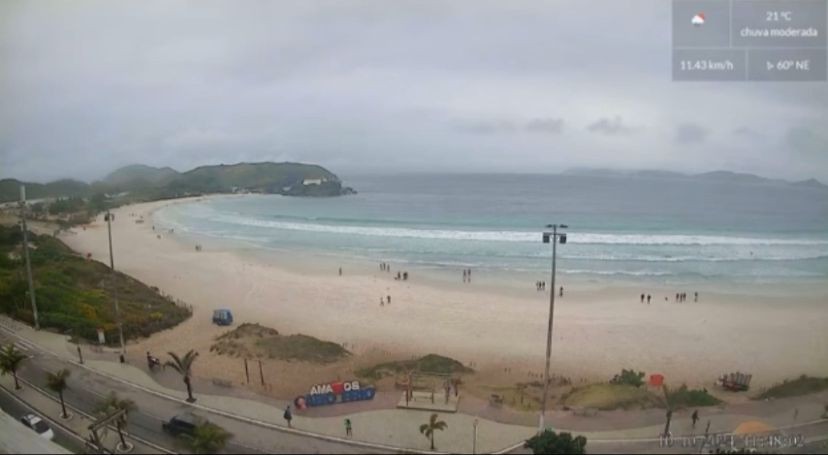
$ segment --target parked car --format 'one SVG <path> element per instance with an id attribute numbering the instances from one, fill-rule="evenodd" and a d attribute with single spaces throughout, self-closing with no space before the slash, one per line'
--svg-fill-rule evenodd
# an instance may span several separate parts
<path id="1" fill-rule="evenodd" d="M 205 421 L 192 413 L 186 412 L 172 417 L 168 422 L 162 423 L 162 429 L 173 436 L 177 437 L 182 434 L 190 436 L 194 435 L 197 426 L 201 425 Z"/>
<path id="2" fill-rule="evenodd" d="M 225 326 L 233 324 L 233 316 L 231 311 L 227 309 L 219 309 L 214 311 L 212 321 L 216 324 L 220 326 Z"/>
<path id="3" fill-rule="evenodd" d="M 23 424 L 37 433 L 42 437 L 49 440 L 53 440 L 54 436 L 54 432 L 52 430 L 45 421 L 39 417 L 33 414 L 29 414 L 24 416 L 20 419 Z"/>

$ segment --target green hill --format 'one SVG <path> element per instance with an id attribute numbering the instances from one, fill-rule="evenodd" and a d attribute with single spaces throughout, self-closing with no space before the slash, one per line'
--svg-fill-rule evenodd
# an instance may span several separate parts
<path id="1" fill-rule="evenodd" d="M 352 189 L 344 187 L 337 176 L 321 166 L 297 163 L 280 163 L 265 162 L 203 166 L 181 174 L 169 167 L 159 168 L 142 165 L 131 165 L 115 170 L 100 181 L 89 184 L 73 180 L 60 180 L 46 184 L 23 182 L 13 179 L 0 180 L 0 203 L 19 200 L 19 186 L 24 183 L 27 189 L 27 198 L 32 199 L 55 197 L 90 197 L 95 194 L 104 193 L 115 194 L 129 191 L 132 201 L 150 200 L 172 198 L 195 194 L 242 192 L 251 192 L 297 196 L 312 196 L 327 197 L 354 193 Z"/>
<path id="2" fill-rule="evenodd" d="M 106 176 L 100 183 L 114 187 L 120 186 L 126 188 L 139 188 L 151 186 L 162 186 L 167 184 L 181 174 L 169 167 L 159 168 L 139 164 L 135 164 L 120 168 Z"/>

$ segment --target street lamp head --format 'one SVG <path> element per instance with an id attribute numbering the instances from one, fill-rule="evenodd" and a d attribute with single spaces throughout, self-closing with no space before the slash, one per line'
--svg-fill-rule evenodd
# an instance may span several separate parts
<path id="1" fill-rule="evenodd" d="M 562 224 L 558 226 L 563 229 L 567 229 L 568 227 L 568 225 L 567 225 Z"/>
<path id="2" fill-rule="evenodd" d="M 550 243 L 550 238 L 551 234 L 547 232 L 545 232 L 543 233 L 543 237 L 542 239 L 544 244 L 546 244 Z"/>

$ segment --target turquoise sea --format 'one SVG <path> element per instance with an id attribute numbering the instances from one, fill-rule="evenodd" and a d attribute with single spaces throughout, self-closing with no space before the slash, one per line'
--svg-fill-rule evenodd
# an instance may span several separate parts
<path id="1" fill-rule="evenodd" d="M 182 234 L 241 244 L 267 255 L 291 252 L 373 262 L 388 261 L 416 270 L 459 270 L 463 268 L 532 276 L 531 280 L 542 278 L 549 270 L 551 247 L 541 242 L 541 233 L 547 223 L 569 224 L 567 245 L 559 245 L 559 274 L 596 280 L 614 279 L 668 283 L 826 283 L 828 278 L 828 188 L 770 182 L 730 182 L 679 177 L 604 175 L 474 175 L 412 174 L 408 175 L 345 176 L 344 183 L 360 191 L 357 195 L 333 198 L 293 198 L 264 195 L 246 195 L 170 205 L 156 212 L 154 223 Z"/>

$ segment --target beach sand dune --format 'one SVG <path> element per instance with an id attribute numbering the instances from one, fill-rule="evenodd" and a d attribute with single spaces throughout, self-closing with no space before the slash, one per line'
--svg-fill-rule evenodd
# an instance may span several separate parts
<path id="1" fill-rule="evenodd" d="M 205 244 L 203 251 L 196 251 L 193 244 L 174 233 L 153 231 L 152 212 L 170 201 L 127 206 L 117 210 L 113 233 L 116 268 L 194 307 L 193 318 L 180 326 L 141 342 L 140 348 L 161 352 L 194 348 L 207 355 L 214 337 L 228 329 L 211 325 L 212 309 L 230 308 L 238 322 L 255 322 L 279 330 L 282 334 L 302 333 L 345 344 L 353 353 L 380 352 L 405 358 L 432 352 L 489 367 L 501 365 L 528 372 L 542 372 L 545 349 L 549 294 L 532 292 L 525 295 L 490 292 L 472 285 L 434 286 L 413 281 L 399 282 L 369 267 L 337 277 L 337 264 L 330 264 L 330 274 L 310 273 L 261 261 L 239 252 L 219 250 Z M 670 383 L 709 384 L 721 373 L 738 370 L 753 373 L 755 385 L 764 385 L 801 374 L 828 375 L 828 300 L 826 291 L 799 295 L 792 288 L 791 297 L 706 293 L 700 303 L 677 304 L 663 299 L 671 290 L 647 290 L 655 296 L 652 305 L 639 303 L 640 290 L 633 287 L 568 286 L 566 297 L 556 305 L 552 366 L 555 373 L 576 378 L 608 379 L 624 367 L 665 374 Z M 107 234 L 99 217 L 94 225 L 61 236 L 72 249 L 108 263 Z M 199 363 L 197 374 L 218 376 L 234 360 L 213 358 Z M 391 294 L 393 304 L 380 307 L 379 298 Z M 140 216 L 147 221 L 135 223 Z"/>

